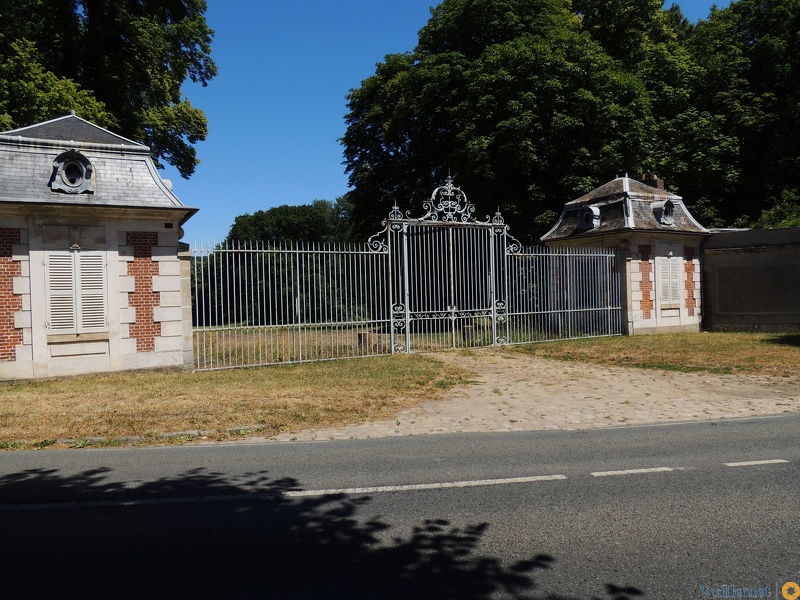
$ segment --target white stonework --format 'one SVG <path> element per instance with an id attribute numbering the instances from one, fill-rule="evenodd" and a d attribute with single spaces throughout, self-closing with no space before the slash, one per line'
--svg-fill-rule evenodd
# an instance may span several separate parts
<path id="1" fill-rule="evenodd" d="M 180 292 L 180 283 L 179 271 L 176 275 L 170 276 L 164 276 L 160 275 L 152 277 L 152 288 L 153 292 Z"/>
<path id="2" fill-rule="evenodd" d="M 172 291 L 168 292 L 162 291 L 160 294 L 160 306 L 165 307 L 178 307 L 182 306 L 183 298 L 183 293 L 179 290 L 177 291 Z"/>
<path id="3" fill-rule="evenodd" d="M 187 313 L 191 330 L 191 296 L 183 266 L 186 247 L 178 241 L 181 225 L 196 211 L 183 205 L 160 177 L 150 157 L 148 148 L 95 126 L 74 116 L 70 116 L 0 134 L 0 222 L 3 228 L 18 229 L 20 243 L 12 246 L 12 258 L 20 264 L 20 275 L 13 278 L 13 293 L 21 299 L 22 309 L 13 314 L 13 326 L 21 331 L 22 343 L 15 346 L 15 360 L 0 361 L 0 380 L 38 378 L 127 369 L 189 366 L 192 360 L 191 336 L 187 339 L 184 318 Z M 152 337 L 153 351 L 137 351 L 137 340 L 130 336 L 138 315 L 130 299 L 136 291 L 136 278 L 128 273 L 129 265 L 135 261 L 133 245 L 128 245 L 129 232 L 155 234 L 152 259 L 158 266 L 152 289 L 160 298 L 161 306 L 154 307 L 154 323 L 160 323 L 161 335 Z M 71 264 L 80 287 L 82 268 L 106 275 L 102 290 L 97 291 L 96 277 L 87 280 L 87 292 L 71 291 L 73 305 L 64 299 L 51 310 L 68 310 L 53 324 L 48 322 L 52 278 L 62 274 L 52 275 L 50 269 L 66 269 Z M 74 156 L 76 152 L 93 166 L 93 185 L 72 194 L 66 185 L 54 186 L 54 165 L 65 155 Z M 90 315 L 102 315 L 89 323 L 74 318 L 86 297 L 94 298 Z"/>
<path id="4" fill-rule="evenodd" d="M 180 321 L 182 316 L 182 312 L 180 307 L 156 307 L 153 311 L 153 319 L 155 322 Z"/>

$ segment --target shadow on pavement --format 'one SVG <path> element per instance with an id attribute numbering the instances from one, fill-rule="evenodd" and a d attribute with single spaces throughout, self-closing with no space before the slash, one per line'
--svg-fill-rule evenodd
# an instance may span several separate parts
<path id="1" fill-rule="evenodd" d="M 378 519 L 359 519 L 356 513 L 370 501 L 369 497 L 337 496 L 295 498 L 286 494 L 302 489 L 294 479 L 270 480 L 264 472 L 235 481 L 204 470 L 193 470 L 179 476 L 133 485 L 111 482 L 109 470 L 88 471 L 64 477 L 56 470 L 32 470 L 0 477 L 0 528 L 4 542 L 2 591 L 5 597 L 46 598 L 159 598 L 438 599 L 536 598 L 543 600 L 572 600 L 536 589 L 535 572 L 554 568 L 555 558 L 541 554 L 511 565 L 476 552 L 487 523 L 459 527 L 440 518 L 423 519 L 407 538 L 391 537 L 391 524 Z M 643 597 L 637 588 L 621 588 L 608 584 L 606 599 L 622 600 Z"/>

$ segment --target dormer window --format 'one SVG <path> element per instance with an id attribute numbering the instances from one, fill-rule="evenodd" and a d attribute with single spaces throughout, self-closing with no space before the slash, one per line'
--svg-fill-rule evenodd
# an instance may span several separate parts
<path id="1" fill-rule="evenodd" d="M 78 151 L 73 149 L 58 155 L 53 164 L 53 173 L 51 179 L 50 186 L 53 191 L 71 194 L 94 193 L 94 169 L 88 158 Z"/>
<path id="2" fill-rule="evenodd" d="M 656 219 L 660 224 L 669 225 L 674 225 L 674 204 L 671 199 L 661 202 L 657 202 L 653 204 L 653 212 Z"/>
<path id="3" fill-rule="evenodd" d="M 579 225 L 581 229 L 588 230 L 596 228 L 600 225 L 600 211 L 598 207 L 594 206 L 585 206 L 580 209 L 579 216 Z"/>

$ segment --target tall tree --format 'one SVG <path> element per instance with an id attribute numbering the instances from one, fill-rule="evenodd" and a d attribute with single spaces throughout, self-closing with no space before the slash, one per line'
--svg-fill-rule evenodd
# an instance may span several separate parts
<path id="1" fill-rule="evenodd" d="M 111 123 L 119 133 L 149 145 L 155 156 L 175 166 L 183 177 L 190 177 L 198 163 L 193 145 L 207 135 L 207 121 L 202 111 L 194 107 L 181 93 L 181 85 L 188 79 L 204 85 L 216 74 L 216 66 L 210 56 L 213 33 L 205 21 L 206 0 L 11 0 L 0 0 L 0 56 L 7 60 L 20 52 L 14 46 L 31 43 L 27 56 L 36 58 L 25 79 L 34 82 L 38 72 L 49 73 L 59 81 L 70 80 L 104 106 Z M 26 105 L 21 98 L 9 97 L 3 109 L 5 123 L 14 126 L 26 125 L 31 102 L 47 108 L 47 103 L 38 98 L 29 98 Z M 63 115 L 55 112 L 48 117 Z"/>
<path id="2" fill-rule="evenodd" d="M 687 45 L 704 74 L 696 81 L 695 101 L 699 109 L 715 117 L 724 136 L 731 141 L 735 153 L 728 163 L 738 176 L 729 185 L 716 190 L 704 190 L 724 223 L 744 225 L 750 224 L 771 225 L 800 221 L 800 139 L 795 133 L 800 127 L 800 39 L 800 0 L 736 0 L 723 10 L 713 10 L 708 20 L 700 22 Z"/>
<path id="3" fill-rule="evenodd" d="M 668 23 L 667 15 L 662 9 L 663 0 L 573 0 L 573 8 L 581 18 L 582 28 L 598 41 L 606 52 L 613 58 L 621 62 L 630 70 L 635 71 L 637 66 L 645 60 L 653 46 L 661 42 L 674 38 L 675 34 Z"/>
<path id="4" fill-rule="evenodd" d="M 71 79 L 57 76 L 43 67 L 35 47 L 31 42 L 24 39 L 10 43 L 7 54 L 0 55 L 0 129 L 7 130 L 19 125 L 46 120 L 54 116 L 67 114 L 70 110 L 74 110 L 83 117 L 102 126 L 110 127 L 117 124 L 105 108 L 89 91 L 83 90 Z"/>
<path id="5" fill-rule="evenodd" d="M 373 230 L 395 201 L 402 209 L 418 208 L 450 170 L 479 210 L 491 215 L 499 206 L 517 236 L 532 241 L 549 226 L 564 202 L 588 190 L 621 169 L 635 172 L 640 166 L 646 142 L 648 103 L 641 81 L 627 74 L 589 35 L 579 30 L 580 22 L 565 0 L 445 0 L 434 9 L 427 25 L 420 31 L 418 47 L 411 53 L 387 56 L 376 72 L 348 95 L 347 130 L 343 138 L 346 168 L 350 178 L 354 227 L 363 234 Z"/>
<path id="6" fill-rule="evenodd" d="M 642 163 L 646 171 L 658 174 L 667 181 L 671 189 L 687 195 L 687 201 L 706 224 L 720 224 L 712 202 L 704 195 L 710 187 L 718 188 L 729 186 L 737 177 L 736 169 L 731 164 L 737 141 L 726 134 L 716 114 L 696 105 L 694 93 L 704 73 L 684 44 L 694 31 L 676 3 L 664 11 L 660 0 L 574 0 L 573 6 L 580 18 L 582 29 L 600 44 L 608 55 L 621 63 L 626 71 L 641 80 L 650 106 L 646 116 L 648 133 L 645 156 Z"/>
<path id="7" fill-rule="evenodd" d="M 284 205 L 237 216 L 226 238 L 228 244 L 234 245 L 238 242 L 265 242 L 286 241 L 323 242 L 344 241 L 347 236 L 346 227 L 349 209 L 345 196 L 334 202 L 319 199 L 305 205 Z"/>

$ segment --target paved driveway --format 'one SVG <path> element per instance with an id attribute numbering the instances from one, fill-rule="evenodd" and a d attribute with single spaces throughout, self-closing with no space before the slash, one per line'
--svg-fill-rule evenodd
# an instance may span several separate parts
<path id="1" fill-rule="evenodd" d="M 296 440 L 349 439 L 470 431 L 510 431 L 556 429 L 588 429 L 662 422 L 679 422 L 703 419 L 735 418 L 800 411 L 800 376 L 784 377 L 733 375 L 713 375 L 627 368 L 615 368 L 579 363 L 552 361 L 496 349 L 483 349 L 465 355 L 458 353 L 437 353 L 437 359 L 467 369 L 475 382 L 449 390 L 439 399 L 425 402 L 400 414 L 397 419 L 335 428 L 282 434 L 269 439 L 281 441 Z"/>

